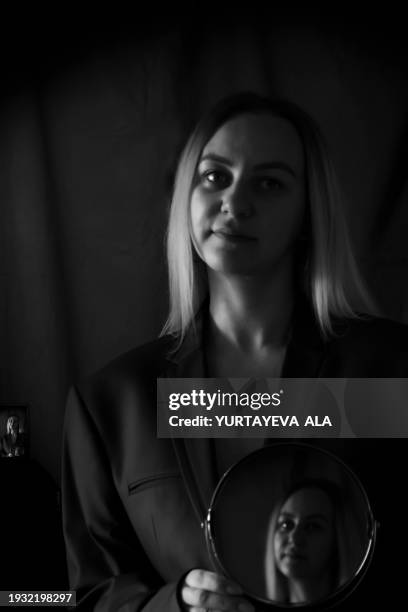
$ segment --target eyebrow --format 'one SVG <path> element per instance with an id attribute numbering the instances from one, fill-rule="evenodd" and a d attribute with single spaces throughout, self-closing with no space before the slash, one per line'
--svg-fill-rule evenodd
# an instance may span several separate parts
<path id="1" fill-rule="evenodd" d="M 323 514 L 319 513 L 312 513 L 314 514 L 310 514 L 303 517 L 303 520 L 307 520 L 315 518 L 318 518 L 323 520 L 329 523 L 329 519 Z M 290 518 L 294 518 L 296 516 L 291 513 L 287 512 L 286 512 L 279 514 L 279 518 L 286 517 Z"/>
<path id="2" fill-rule="evenodd" d="M 294 177 L 296 176 L 295 172 L 290 165 L 285 162 L 281 161 L 275 161 L 273 162 L 266 162 L 257 164 L 252 168 L 255 170 L 259 170 L 278 169 L 283 170 L 289 173 Z M 222 156 L 215 154 L 210 153 L 205 155 L 200 159 L 199 163 L 208 160 L 218 162 L 227 165 L 231 167 L 234 165 L 232 161 Z"/>

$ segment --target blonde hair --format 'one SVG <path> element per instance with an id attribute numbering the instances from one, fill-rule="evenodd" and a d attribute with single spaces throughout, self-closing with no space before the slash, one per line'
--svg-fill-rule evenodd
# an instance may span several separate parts
<path id="1" fill-rule="evenodd" d="M 223 100 L 199 120 L 181 155 L 176 173 L 167 234 L 167 250 L 170 306 L 169 315 L 161 334 L 169 333 L 177 336 L 182 341 L 188 328 L 194 325 L 194 317 L 208 290 L 204 264 L 196 255 L 192 240 L 190 202 L 198 165 L 204 147 L 219 127 L 236 116 L 250 114 L 269 114 L 289 120 L 296 129 L 302 141 L 306 164 L 306 180 L 308 199 L 311 240 L 308 245 L 303 272 L 303 286 L 312 304 L 323 337 L 333 334 L 332 317 L 346 318 L 358 316 L 352 302 L 373 310 L 373 305 L 360 275 L 351 246 L 342 212 L 343 202 L 334 169 L 318 126 L 311 117 L 294 104 L 285 100 L 273 100 L 249 92 L 234 95 Z"/>
<path id="2" fill-rule="evenodd" d="M 14 430 L 15 432 L 15 428 L 17 425 L 17 434 L 19 430 L 19 417 L 16 415 L 10 415 L 7 420 L 6 425 L 6 433 L 8 434 L 12 434 Z"/>

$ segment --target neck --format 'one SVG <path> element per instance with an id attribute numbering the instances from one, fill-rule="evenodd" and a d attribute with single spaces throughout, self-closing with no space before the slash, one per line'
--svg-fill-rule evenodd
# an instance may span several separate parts
<path id="1" fill-rule="evenodd" d="M 238 348 L 249 352 L 259 350 L 268 347 L 280 347 L 286 344 L 294 300 L 294 282 L 291 261 L 286 266 L 282 266 L 274 275 L 266 277 L 247 277 L 236 275 L 222 275 L 209 270 L 210 314 L 214 331 L 219 334 L 227 341 Z"/>
<path id="2" fill-rule="evenodd" d="M 332 590 L 328 573 L 324 578 L 320 578 L 314 581 L 308 580 L 303 581 L 301 580 L 291 580 L 289 587 L 289 593 L 290 603 L 313 602 L 328 596 Z"/>

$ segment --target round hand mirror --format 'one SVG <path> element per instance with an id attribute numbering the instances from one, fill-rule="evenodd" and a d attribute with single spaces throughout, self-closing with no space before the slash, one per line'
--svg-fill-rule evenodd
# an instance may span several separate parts
<path id="1" fill-rule="evenodd" d="M 310 607 L 314 609 L 324 609 L 341 601 L 352 592 L 363 576 L 371 560 L 375 545 L 376 525 L 366 493 L 356 475 L 339 459 L 330 453 L 313 446 L 297 443 L 276 443 L 251 453 L 228 470 L 219 482 L 212 499 L 205 524 L 205 528 L 208 550 L 216 570 L 239 583 L 258 610 L 276 607 Z"/>

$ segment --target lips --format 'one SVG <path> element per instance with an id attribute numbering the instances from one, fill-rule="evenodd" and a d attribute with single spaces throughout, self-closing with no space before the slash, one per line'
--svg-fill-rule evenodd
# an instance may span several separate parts
<path id="1" fill-rule="evenodd" d="M 285 552 L 284 552 L 282 556 L 290 560 L 296 561 L 305 560 L 306 556 L 302 554 L 295 550 L 290 550 Z"/>
<path id="2" fill-rule="evenodd" d="M 213 234 L 217 237 L 223 240 L 230 242 L 252 242 L 256 241 L 256 238 L 237 230 L 227 227 L 217 228 L 212 230 Z"/>

